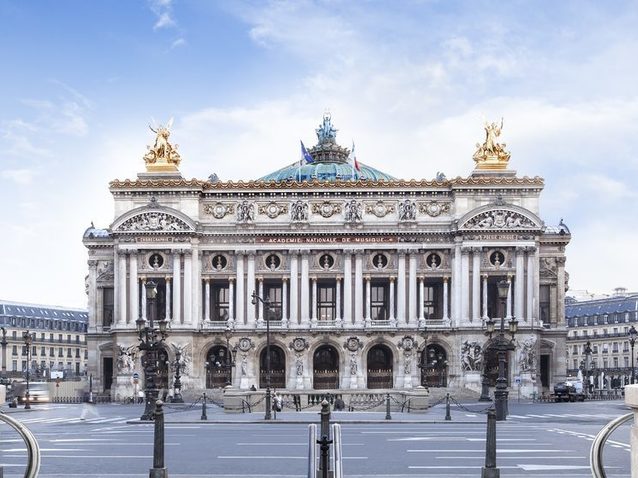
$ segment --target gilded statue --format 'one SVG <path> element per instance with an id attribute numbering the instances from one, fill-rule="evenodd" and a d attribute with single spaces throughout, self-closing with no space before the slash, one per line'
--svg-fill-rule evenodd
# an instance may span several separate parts
<path id="1" fill-rule="evenodd" d="M 500 124 L 493 122 L 490 123 L 486 121 L 484 127 L 486 136 L 483 144 L 477 143 L 476 145 L 477 149 L 473 156 L 477 169 L 506 169 L 511 154 L 505 150 L 506 144 L 497 142 L 503 127 L 503 117 Z"/>
<path id="2" fill-rule="evenodd" d="M 148 146 L 148 151 L 143 157 L 145 161 L 148 171 L 158 172 L 163 171 L 176 171 L 181 161 L 181 157 L 177 151 L 178 145 L 173 146 L 168 140 L 173 120 L 171 119 L 166 126 L 159 125 L 156 129 L 149 125 L 150 130 L 156 134 L 155 142 L 153 146 Z"/>

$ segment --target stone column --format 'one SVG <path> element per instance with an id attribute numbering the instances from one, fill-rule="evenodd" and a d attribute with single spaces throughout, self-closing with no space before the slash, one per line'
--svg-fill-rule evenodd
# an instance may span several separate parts
<path id="1" fill-rule="evenodd" d="M 424 289 L 425 291 L 424 282 L 424 277 L 421 275 L 418 279 L 419 283 L 419 298 L 420 296 L 418 307 L 418 327 L 422 327 L 425 325 L 424 302 Z"/>
<path id="2" fill-rule="evenodd" d="M 389 287 L 389 321 L 391 326 L 396 326 L 397 324 L 395 313 L 395 280 L 396 280 L 395 276 L 390 276 L 389 279 L 390 282 Z"/>
<path id="3" fill-rule="evenodd" d="M 533 313 L 535 297 L 534 278 L 535 278 L 534 267 L 535 252 L 536 248 L 535 247 L 531 247 L 527 249 L 527 279 L 526 277 L 527 285 L 526 297 L 527 301 L 526 308 L 526 313 L 524 319 L 526 321 L 533 321 Z"/>
<path id="4" fill-rule="evenodd" d="M 234 284 L 235 280 L 232 276 L 228 278 L 229 294 L 228 325 L 233 329 L 235 325 L 235 312 L 234 303 L 235 297 Z"/>
<path id="5" fill-rule="evenodd" d="M 472 314 L 469 319 L 472 321 L 480 322 L 481 312 L 480 307 L 481 291 L 480 287 L 481 283 L 480 279 L 481 259 L 481 255 L 482 251 L 481 248 L 472 248 L 472 257 L 473 261 L 472 268 Z"/>
<path id="6" fill-rule="evenodd" d="M 288 278 L 283 276 L 282 281 L 282 327 L 288 327 L 288 320 L 289 322 L 288 315 Z"/>
<path id="7" fill-rule="evenodd" d="M 141 317 L 144 321 L 148 320 L 147 313 L 147 303 L 146 286 L 147 278 L 143 276 L 141 278 L 140 276 L 141 288 Z"/>
<path id="8" fill-rule="evenodd" d="M 461 250 L 461 292 L 460 290 L 461 298 L 461 311 L 462 323 L 466 324 L 470 322 L 469 307 L 469 295 L 470 291 L 469 284 L 469 249 L 464 247 Z"/>
<path id="9" fill-rule="evenodd" d="M 344 304 L 343 311 L 343 319 L 345 326 L 352 326 L 352 255 L 349 253 L 344 253 L 343 257 L 344 259 L 344 269 L 343 292 L 343 300 Z"/>
<path id="10" fill-rule="evenodd" d="M 244 273 L 245 259 L 242 251 L 238 251 L 236 255 L 236 279 L 235 302 L 235 321 L 236 325 L 241 326 L 245 325 L 245 316 L 244 312 L 245 296 L 245 280 Z M 249 293 L 252 294 L 252 289 Z"/>
<path id="11" fill-rule="evenodd" d="M 184 292 L 183 297 L 184 301 L 183 308 L 183 324 L 192 324 L 192 280 L 193 276 L 192 265 L 192 250 L 184 250 L 184 279 L 183 286 Z"/>
<path id="12" fill-rule="evenodd" d="M 298 289 L 298 256 L 295 250 L 290 254 L 290 323 L 297 326 L 299 323 Z"/>
<path id="13" fill-rule="evenodd" d="M 194 245 L 194 249 L 192 251 L 192 260 L 191 285 L 192 285 L 190 297 L 191 297 L 191 304 L 189 308 L 191 312 L 191 324 L 197 327 L 203 322 L 203 316 L 201 308 L 197 306 L 200 303 L 202 295 L 201 266 L 201 252 L 199 249 L 198 245 Z"/>
<path id="14" fill-rule="evenodd" d="M 204 319 L 206 323 L 210 322 L 211 297 L 210 294 L 210 281 L 209 277 L 204 279 L 205 287 L 205 297 L 203 306 L 204 312 Z"/>
<path id="15" fill-rule="evenodd" d="M 119 300 L 120 305 L 119 310 L 118 324 L 124 325 L 127 321 L 127 294 L 126 290 L 127 278 L 127 265 L 126 267 L 127 259 L 125 251 L 118 251 L 118 259 L 119 263 L 118 272 L 119 274 L 117 286 L 118 286 Z"/>
<path id="16" fill-rule="evenodd" d="M 365 322 L 365 326 L 368 327 L 371 325 L 371 280 L 370 276 L 365 276 L 365 286 L 366 290 L 365 295 L 365 314 L 364 318 Z"/>
<path id="17" fill-rule="evenodd" d="M 448 310 L 449 310 L 448 301 L 449 303 L 449 279 L 446 275 L 443 278 L 443 324 L 447 326 L 451 326 L 451 323 Z"/>
<path id="18" fill-rule="evenodd" d="M 405 303 L 406 295 L 405 285 L 406 275 L 406 259 L 404 251 L 398 251 L 397 278 L 397 320 L 400 325 L 406 323 Z"/>
<path id="19" fill-rule="evenodd" d="M 317 277 L 313 276 L 311 280 L 312 280 L 312 293 L 311 316 L 311 327 L 317 327 L 317 308 L 318 304 L 317 291 Z"/>
<path id="20" fill-rule="evenodd" d="M 452 295 L 451 314 L 451 318 L 453 325 L 459 325 L 461 322 L 461 299 L 462 289 L 461 280 L 462 276 L 461 267 L 461 244 L 457 242 L 453 252 L 451 286 L 452 284 Z"/>
<path id="21" fill-rule="evenodd" d="M 98 318 L 98 310 L 97 303 L 97 260 L 90 259 L 88 262 L 89 269 L 88 282 L 89 287 L 88 290 L 89 325 L 91 331 L 97 330 Z M 6 371 L 7 357 L 3 356 L 3 362 Z M 6 353 L 6 346 L 5 351 Z"/>
<path id="22" fill-rule="evenodd" d="M 251 297 L 253 292 L 255 289 L 255 251 L 248 251 L 246 282 L 246 296 L 248 300 L 246 302 L 246 323 L 249 328 L 254 328 L 256 325 L 256 319 L 255 315 L 256 309 L 256 305 L 253 305 Z"/>
<path id="23" fill-rule="evenodd" d="M 132 251 L 129 255 L 129 288 L 130 310 L 130 316 L 129 323 L 134 324 L 138 318 L 139 314 L 139 287 L 137 261 L 138 256 L 136 251 Z"/>
<path id="24" fill-rule="evenodd" d="M 301 284 L 300 307 L 301 323 L 304 329 L 305 328 L 309 327 L 309 308 L 310 304 L 309 277 L 309 258 L 308 251 L 302 251 L 301 260 Z"/>
<path id="25" fill-rule="evenodd" d="M 488 276 L 489 275 L 485 274 L 481 277 L 483 277 L 482 300 L 482 319 L 487 321 L 488 317 L 488 281 Z"/>
<path id="26" fill-rule="evenodd" d="M 173 323 L 177 324 L 181 323 L 181 252 L 178 250 L 173 250 L 173 310 L 172 319 Z"/>
<path id="27" fill-rule="evenodd" d="M 259 300 L 257 304 L 258 314 L 258 319 L 257 323 L 261 326 L 264 322 L 264 312 L 263 303 Z M 257 277 L 258 287 L 257 294 L 265 300 L 264 294 L 264 290 L 263 277 L 259 276 L 261 277 Z"/>
<path id="28" fill-rule="evenodd" d="M 355 280 L 354 307 L 354 324 L 359 327 L 363 326 L 363 255 L 363 251 L 356 251 L 355 260 Z"/>
<path id="29" fill-rule="evenodd" d="M 342 326 L 341 305 L 341 277 L 337 276 L 336 278 L 335 301 L 335 326 L 340 327 Z"/>
<path id="30" fill-rule="evenodd" d="M 525 259 L 524 255 L 525 253 L 523 248 L 516 248 L 515 280 L 514 285 L 514 313 L 516 317 L 522 320 L 525 316 L 524 309 L 524 273 Z"/>
<path id="31" fill-rule="evenodd" d="M 417 314 L 417 260 L 418 254 L 416 250 L 411 250 L 409 257 L 409 275 L 408 298 L 408 316 L 406 322 L 408 323 L 412 323 L 416 322 Z"/>
<path id="32" fill-rule="evenodd" d="M 565 303 L 565 264 L 566 260 L 564 256 L 556 258 L 557 270 L 557 300 L 556 302 L 557 306 L 556 323 L 554 326 L 565 327 L 565 307 L 560 305 L 562 305 Z"/>
<path id="33" fill-rule="evenodd" d="M 171 314 L 171 299 L 172 295 L 171 286 L 171 277 L 166 275 L 165 280 L 165 319 L 170 322 L 172 317 Z"/>

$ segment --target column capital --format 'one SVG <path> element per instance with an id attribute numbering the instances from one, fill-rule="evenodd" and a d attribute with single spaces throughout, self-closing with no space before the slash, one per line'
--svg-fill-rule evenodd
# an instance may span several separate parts
<path id="1" fill-rule="evenodd" d="M 257 276 L 256 278 L 258 282 L 261 282 L 259 283 L 263 282 L 264 279 L 263 276 Z"/>
<path id="2" fill-rule="evenodd" d="M 485 280 L 487 280 L 489 276 L 487 273 L 483 273 L 482 275 L 481 273 L 481 277 Z"/>
<path id="3" fill-rule="evenodd" d="M 449 277 L 447 276 L 443 276 L 443 280 L 445 284 L 446 283 L 449 281 Z"/>
<path id="4" fill-rule="evenodd" d="M 165 278 L 164 278 L 166 282 L 170 282 L 172 279 L 172 277 L 170 276 L 165 276 Z"/>
<path id="5" fill-rule="evenodd" d="M 203 279 L 206 284 L 208 284 L 209 283 L 211 279 L 208 277 L 204 277 L 204 279 Z"/>
<path id="6" fill-rule="evenodd" d="M 145 276 L 139 276 L 139 279 L 142 284 L 143 284 L 147 281 L 147 277 Z"/>
<path id="7" fill-rule="evenodd" d="M 314 282 L 316 283 L 317 281 L 317 276 L 311 276 L 311 278 L 310 279 Z"/>
<path id="8" fill-rule="evenodd" d="M 535 246 L 527 246 L 525 249 L 528 254 L 533 254 L 537 251 L 537 247 Z"/>
<path id="9" fill-rule="evenodd" d="M 471 246 L 461 246 L 461 253 L 462 255 L 466 255 L 473 251 L 473 247 Z"/>
<path id="10" fill-rule="evenodd" d="M 565 256 L 555 257 L 557 265 L 564 265 L 566 262 L 566 258 L 564 257 Z"/>
<path id="11" fill-rule="evenodd" d="M 284 276 L 281 278 L 281 279 L 283 283 L 287 282 L 288 281 L 288 277 Z"/>
<path id="12" fill-rule="evenodd" d="M 483 251 L 483 247 L 481 246 L 471 246 L 470 248 L 472 253 L 474 254 L 478 253 L 482 253 Z"/>
<path id="13" fill-rule="evenodd" d="M 396 278 L 396 276 L 389 276 L 390 283 L 391 282 L 395 282 Z"/>
<path id="14" fill-rule="evenodd" d="M 423 282 L 425 279 L 425 277 L 423 276 L 419 276 L 417 277 L 420 282 Z"/>
<path id="15" fill-rule="evenodd" d="M 343 279 L 343 277 L 338 275 L 338 276 L 335 277 L 335 279 L 338 283 L 339 282 Z"/>
<path id="16" fill-rule="evenodd" d="M 366 275 L 365 274 L 364 279 L 366 282 L 370 282 L 371 281 L 371 277 L 370 275 Z"/>
<path id="17" fill-rule="evenodd" d="M 94 259 L 91 259 L 87 261 L 90 268 L 95 268 L 97 265 L 98 261 Z"/>

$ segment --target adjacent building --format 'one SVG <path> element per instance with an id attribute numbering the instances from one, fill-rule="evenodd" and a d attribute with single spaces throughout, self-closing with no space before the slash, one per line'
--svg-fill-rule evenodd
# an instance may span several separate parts
<path id="1" fill-rule="evenodd" d="M 628 293 L 625 289 L 617 289 L 613 295 L 591 300 L 574 300 L 567 297 L 566 314 L 568 331 L 567 344 L 568 372 L 570 376 L 577 377 L 579 372 L 588 379 L 594 389 L 611 389 L 620 388 L 631 382 L 632 367 L 638 365 L 632 361 L 632 356 L 635 352 L 630 340 L 629 331 L 632 326 L 638 326 L 638 293 Z"/>
<path id="2" fill-rule="evenodd" d="M 548 226 L 540 217 L 539 200 L 545 183 L 541 177 L 519 177 L 508 167 L 510 155 L 498 141 L 502 124 L 485 124 L 485 140 L 474 155 L 475 166 L 468 177 L 448 179 L 440 173 L 433 180 L 400 179 L 356 160 L 352 151 L 339 145 L 329 114 L 316 131 L 318 144 L 306 150 L 302 145 L 303 159 L 258 179 L 234 181 L 184 179 L 179 170 L 181 157 L 169 141 L 169 129 L 161 127 L 144 158 L 146 169 L 135 178 L 110 182 L 115 207 L 113 221 L 107 228 L 89 227 L 82 238 L 88 252 L 89 332 L 89 372 L 96 378 L 95 385 L 115 398 L 132 395 L 138 377 L 143 379 L 135 322 L 148 320 L 152 303 L 158 318 L 168 321 L 169 331 L 159 367 L 168 385 L 177 350 L 181 353 L 183 389 L 200 390 L 231 384 L 237 388 L 266 387 L 266 324 L 271 330 L 270 364 L 272 386 L 293 390 L 340 389 L 408 389 L 419 386 L 479 389 L 483 372 L 493 383 L 497 369 L 496 354 L 484 332 L 488 318 L 517 318 L 516 349 L 508 355 L 508 383 L 519 384 L 524 395 L 541 391 L 566 377 L 566 335 L 564 307 L 568 278 L 565 268 L 565 250 L 571 236 L 566 225 Z M 150 280 L 157 285 L 157 298 L 149 303 L 145 285 Z M 498 300 L 497 283 L 507 281 L 507 299 Z"/>
<path id="3" fill-rule="evenodd" d="M 86 374 L 88 358 L 86 336 L 88 321 L 88 314 L 86 310 L 6 301 L 0 299 L 0 318 L 2 354 L 2 375 L 11 378 L 24 377 L 28 368 L 33 380 L 44 380 L 51 377 L 51 372 L 61 372 L 64 378 L 80 377 Z M 30 335 L 30 349 L 25 340 L 26 332 Z"/>

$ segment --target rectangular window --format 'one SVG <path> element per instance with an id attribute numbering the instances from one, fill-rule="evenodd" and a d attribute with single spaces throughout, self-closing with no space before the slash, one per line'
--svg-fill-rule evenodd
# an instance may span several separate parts
<path id="1" fill-rule="evenodd" d="M 370 289 L 371 293 L 370 304 L 371 320 L 387 320 L 389 316 L 388 311 L 388 286 L 384 283 L 371 283 Z"/>
<path id="2" fill-rule="evenodd" d="M 317 312 L 318 320 L 326 321 L 329 320 L 335 320 L 336 316 L 336 288 L 334 284 L 324 283 L 319 283 L 317 286 Z"/>
<path id="3" fill-rule="evenodd" d="M 114 305 L 114 290 L 112 287 L 102 288 L 102 323 L 103 327 L 111 327 L 113 323 Z"/>
<path id="4" fill-rule="evenodd" d="M 46 347 L 41 347 L 40 355 L 42 356 L 46 356 Z"/>
<path id="5" fill-rule="evenodd" d="M 17 372 L 17 360 L 12 360 L 12 370 L 13 372 Z"/>
<path id="6" fill-rule="evenodd" d="M 576 369 L 578 368 L 578 361 L 579 360 L 575 359 L 573 361 L 573 368 Z"/>
<path id="7" fill-rule="evenodd" d="M 62 357 L 64 356 L 63 352 L 63 348 L 60 347 L 58 350 L 58 357 Z"/>
<path id="8" fill-rule="evenodd" d="M 618 357 L 614 357 L 613 360 L 613 364 L 614 368 L 618 368 Z"/>
<path id="9" fill-rule="evenodd" d="M 614 342 L 612 348 L 612 352 L 614 353 L 618 353 L 619 349 L 618 344 L 617 342 Z"/>
<path id="10" fill-rule="evenodd" d="M 229 314 L 229 289 L 227 285 L 213 284 L 211 292 L 212 296 L 211 313 L 211 321 L 224 321 L 228 320 Z"/>
<path id="11" fill-rule="evenodd" d="M 626 357 L 625 355 L 624 360 L 624 366 L 625 368 L 629 367 L 629 357 Z"/>
<path id="12" fill-rule="evenodd" d="M 424 286 L 423 309 L 423 314 L 426 319 L 442 319 L 443 316 L 442 311 L 442 307 L 443 291 L 442 284 L 426 284 Z"/>
<path id="13" fill-rule="evenodd" d="M 17 345 L 13 345 L 12 348 L 12 355 L 17 356 L 18 354 L 17 349 Z"/>
<path id="14" fill-rule="evenodd" d="M 264 283 L 264 293 L 265 297 L 269 299 L 270 303 L 271 313 L 270 320 L 282 320 L 282 303 L 283 297 L 281 283 Z M 264 316 L 267 312 L 264 308 Z"/>
<path id="15" fill-rule="evenodd" d="M 55 351 L 54 347 L 50 347 L 49 351 L 49 355 L 50 357 L 54 357 L 55 355 Z"/>
<path id="16" fill-rule="evenodd" d="M 23 360 L 22 363 L 22 371 L 26 371 L 27 369 L 27 364 L 26 360 Z"/>
<path id="17" fill-rule="evenodd" d="M 547 285 L 541 285 L 539 289 L 539 301 L 540 317 L 541 321 L 546 324 L 550 323 L 550 287 Z"/>

